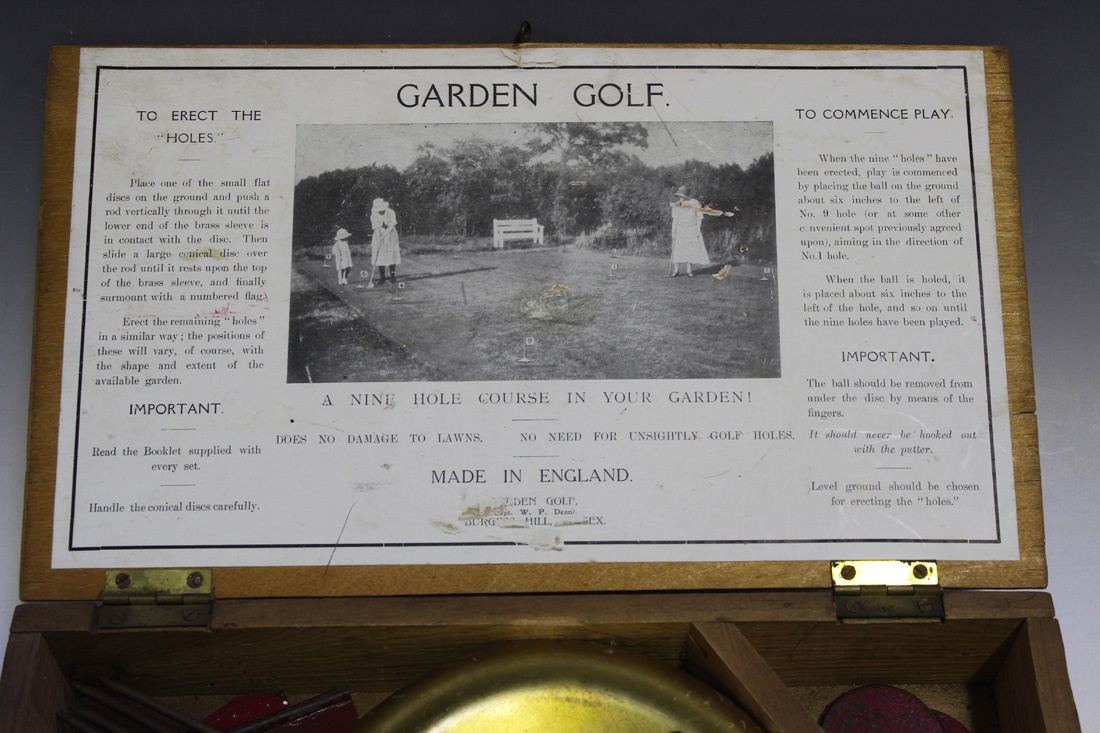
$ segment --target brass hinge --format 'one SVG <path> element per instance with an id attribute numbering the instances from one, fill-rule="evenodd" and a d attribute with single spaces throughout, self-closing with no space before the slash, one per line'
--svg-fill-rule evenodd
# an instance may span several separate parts
<path id="1" fill-rule="evenodd" d="M 834 599 L 837 617 L 841 619 L 866 619 L 911 618 L 943 619 L 945 615 L 937 568 L 935 561 L 834 561 L 831 565 Z"/>
<path id="2" fill-rule="evenodd" d="M 99 615 L 99 629 L 185 627 L 203 627 L 209 625 L 214 597 L 212 573 L 211 569 L 143 569 L 125 570 L 115 569 L 106 571 Z"/>

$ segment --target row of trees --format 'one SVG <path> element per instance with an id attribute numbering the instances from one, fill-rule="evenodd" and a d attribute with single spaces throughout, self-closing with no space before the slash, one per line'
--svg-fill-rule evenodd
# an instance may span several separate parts
<path id="1" fill-rule="evenodd" d="M 339 226 L 351 231 L 355 242 L 366 243 L 370 230 L 370 209 L 374 198 L 385 198 L 396 211 L 402 236 L 463 237 L 491 237 L 493 219 L 536 218 L 545 225 L 548 241 L 560 243 L 583 242 L 591 246 L 654 253 L 667 251 L 672 194 L 680 185 L 716 209 L 740 209 L 737 217 L 706 217 L 703 233 L 710 251 L 718 260 L 738 256 L 764 261 L 774 259 L 775 240 L 773 155 L 761 156 L 746 169 L 734 164 L 715 165 L 694 160 L 654 168 L 643 163 L 630 149 L 647 147 L 648 129 L 637 123 L 547 123 L 534 126 L 530 138 L 514 145 L 470 138 L 446 147 L 423 145 L 416 160 L 404 170 L 378 165 L 330 171 L 301 180 L 295 188 L 294 248 L 326 244 Z"/>

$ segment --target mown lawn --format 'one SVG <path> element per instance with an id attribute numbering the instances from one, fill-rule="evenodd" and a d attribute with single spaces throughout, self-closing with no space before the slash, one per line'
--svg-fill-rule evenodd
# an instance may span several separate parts
<path id="1" fill-rule="evenodd" d="M 335 270 L 324 267 L 321 258 L 296 261 L 291 303 L 288 381 L 346 382 L 578 379 L 646 379 L 779 377 L 780 371 L 776 274 L 756 265 L 733 266 L 722 281 L 705 272 L 668 279 L 668 261 L 660 258 L 623 256 L 566 248 L 432 251 L 404 255 L 398 274 L 405 287 L 360 288 L 360 270 L 370 271 L 368 259 L 358 257 L 349 285 L 337 286 Z"/>

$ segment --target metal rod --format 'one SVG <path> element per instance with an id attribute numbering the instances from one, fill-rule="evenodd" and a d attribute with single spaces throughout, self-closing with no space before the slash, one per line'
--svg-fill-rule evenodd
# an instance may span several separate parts
<path id="1" fill-rule="evenodd" d="M 84 705 L 77 703 L 70 705 L 69 712 L 79 720 L 90 724 L 94 724 L 96 733 L 100 733 L 105 730 L 108 733 L 129 733 L 127 728 L 121 727 L 102 713 L 91 709 Z"/>
<path id="2" fill-rule="evenodd" d="M 315 712 L 344 696 L 350 695 L 346 686 L 320 696 L 307 700 L 278 712 L 230 729 L 225 733 L 249 733 L 266 728 L 270 725 L 276 724 Z"/>
<path id="3" fill-rule="evenodd" d="M 167 717 L 187 725 L 199 733 L 222 733 L 216 729 L 200 721 L 183 714 L 136 690 L 114 680 L 102 679 L 101 684 L 111 690 L 138 702 Z"/>
<path id="4" fill-rule="evenodd" d="M 58 719 L 70 727 L 82 733 L 104 733 L 103 729 L 92 725 L 79 718 L 67 713 L 59 711 L 57 714 Z"/>
<path id="5" fill-rule="evenodd" d="M 127 704 L 99 689 L 82 683 L 73 683 L 73 687 L 78 693 L 94 700 L 106 707 L 148 728 L 151 733 L 176 733 L 176 728 L 166 724 L 161 720 L 152 717 L 142 710 Z"/>

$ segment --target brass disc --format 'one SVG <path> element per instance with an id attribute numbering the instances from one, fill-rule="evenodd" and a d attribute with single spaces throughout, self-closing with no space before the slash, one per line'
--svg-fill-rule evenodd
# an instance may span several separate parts
<path id="1" fill-rule="evenodd" d="M 617 648 L 567 642 L 541 641 L 496 646 L 421 680 L 390 697 L 364 717 L 353 731 L 364 733 L 610 733 L 764 733 L 742 709 L 712 689 L 679 670 Z"/>

